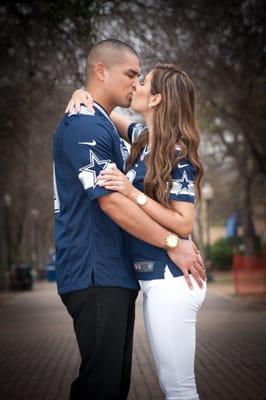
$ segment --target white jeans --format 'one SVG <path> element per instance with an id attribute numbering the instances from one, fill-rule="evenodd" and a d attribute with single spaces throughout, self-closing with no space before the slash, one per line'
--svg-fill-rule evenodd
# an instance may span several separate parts
<path id="1" fill-rule="evenodd" d="M 164 275 L 165 279 L 152 280 L 148 281 L 139 281 L 143 290 L 144 304 L 144 317 L 147 333 L 155 363 L 161 388 L 165 395 L 165 400 L 198 400 L 199 398 L 196 387 L 194 372 L 194 365 L 196 341 L 196 321 L 197 313 L 204 299 L 206 292 L 206 283 L 203 289 L 199 288 L 195 280 L 191 278 L 193 283 L 194 289 L 190 290 L 183 276 L 174 277 L 171 273 L 167 266 Z"/>

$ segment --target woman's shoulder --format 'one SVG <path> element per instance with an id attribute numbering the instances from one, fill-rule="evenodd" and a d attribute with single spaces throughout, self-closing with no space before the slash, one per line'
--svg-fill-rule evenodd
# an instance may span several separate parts
<path id="1" fill-rule="evenodd" d="M 173 175 L 178 175 L 178 176 L 182 175 L 183 176 L 185 171 L 186 176 L 187 175 L 192 179 L 194 178 L 196 173 L 196 169 L 192 162 L 190 160 L 188 156 L 186 155 L 183 157 L 179 157 L 181 149 L 180 146 L 176 145 L 176 155 L 177 155 L 173 170 Z"/>

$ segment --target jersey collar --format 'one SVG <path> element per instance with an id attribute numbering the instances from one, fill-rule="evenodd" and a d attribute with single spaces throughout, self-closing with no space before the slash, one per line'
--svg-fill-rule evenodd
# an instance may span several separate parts
<path id="1" fill-rule="evenodd" d="M 118 131 L 115 125 L 111 119 L 109 115 L 105 109 L 98 103 L 95 100 L 93 103 L 93 106 L 105 116 L 105 118 L 109 120 L 109 121 L 112 125 L 116 132 L 118 133 Z"/>
<path id="2" fill-rule="evenodd" d="M 110 119 L 108 112 L 107 112 L 103 106 L 94 100 L 93 102 L 93 106 L 98 109 L 101 113 L 105 115 L 106 118 Z"/>

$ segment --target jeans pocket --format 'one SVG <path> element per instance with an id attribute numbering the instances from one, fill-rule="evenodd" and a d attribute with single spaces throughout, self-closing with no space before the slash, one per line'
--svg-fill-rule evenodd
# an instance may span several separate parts
<path id="1" fill-rule="evenodd" d="M 66 295 L 61 295 L 62 300 L 66 307 L 68 312 L 72 318 L 76 317 L 83 306 L 86 300 L 87 294 L 87 290 L 83 290 L 81 291 L 69 293 Z"/>
<path id="2" fill-rule="evenodd" d="M 204 301 L 206 293 L 206 286 L 205 286 L 202 288 L 197 287 L 196 291 L 194 288 L 191 292 L 195 291 L 194 292 L 194 294 L 193 298 L 195 306 L 197 309 L 197 311 L 199 311 Z"/>

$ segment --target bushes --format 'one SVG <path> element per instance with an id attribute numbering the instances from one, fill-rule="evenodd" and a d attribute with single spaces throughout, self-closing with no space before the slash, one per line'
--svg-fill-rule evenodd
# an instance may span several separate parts
<path id="1" fill-rule="evenodd" d="M 243 241 L 243 237 L 239 237 L 235 238 L 222 238 L 217 240 L 210 248 L 210 257 L 212 261 L 213 268 L 226 271 L 230 270 L 232 266 L 232 259 L 234 254 L 245 254 L 245 246 Z M 260 255 L 261 249 L 260 238 L 256 236 L 255 245 L 255 253 Z M 208 255 L 208 252 L 204 253 Z"/>
<path id="2" fill-rule="evenodd" d="M 215 269 L 224 270 L 231 270 L 233 253 L 233 248 L 231 240 L 227 238 L 222 238 L 218 240 L 210 247 L 210 254 L 212 261 L 213 266 Z"/>

